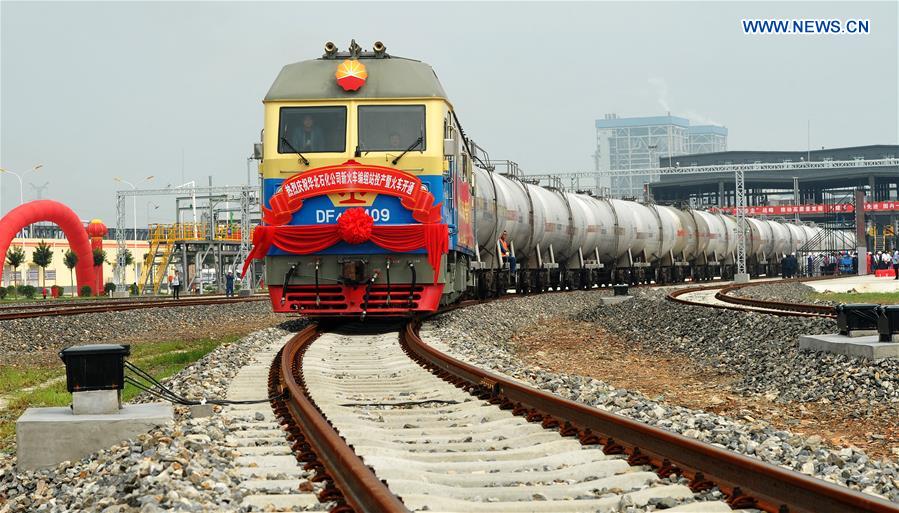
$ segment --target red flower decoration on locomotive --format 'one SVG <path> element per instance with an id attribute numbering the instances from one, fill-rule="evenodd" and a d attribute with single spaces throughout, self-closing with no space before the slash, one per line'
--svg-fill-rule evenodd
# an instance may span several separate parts
<path id="1" fill-rule="evenodd" d="M 337 222 L 337 231 L 342 240 L 350 244 L 360 244 L 370 240 L 372 234 L 373 218 L 361 208 L 350 208 L 338 217 Z"/>

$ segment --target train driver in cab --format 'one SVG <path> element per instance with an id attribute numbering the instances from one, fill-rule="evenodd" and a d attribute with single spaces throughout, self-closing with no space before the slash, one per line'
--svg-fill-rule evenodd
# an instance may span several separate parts
<path id="1" fill-rule="evenodd" d="M 510 272 L 514 274 L 516 267 L 516 260 L 510 249 L 510 244 L 508 240 L 508 236 L 506 231 L 504 230 L 500 236 L 498 242 L 500 250 L 500 255 L 504 262 L 508 261 L 510 268 Z"/>
<path id="2" fill-rule="evenodd" d="M 295 147 L 301 152 L 312 152 L 319 151 L 325 146 L 321 129 L 315 124 L 315 120 L 313 116 L 307 114 L 303 119 L 302 128 L 295 136 Z"/>

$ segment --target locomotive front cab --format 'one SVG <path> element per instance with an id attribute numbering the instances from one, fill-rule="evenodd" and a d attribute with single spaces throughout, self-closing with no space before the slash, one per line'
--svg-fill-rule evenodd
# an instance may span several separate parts
<path id="1" fill-rule="evenodd" d="M 448 255 L 454 250 L 456 228 L 453 195 L 448 193 L 444 170 L 448 168 L 444 140 L 450 107 L 432 69 L 419 61 L 363 54 L 338 54 L 285 66 L 266 98 L 261 171 L 263 182 L 263 227 L 253 246 L 269 244 L 265 254 L 266 280 L 275 312 L 300 312 L 313 317 L 352 315 L 404 316 L 417 311 L 434 311 L 439 307 L 446 283 Z M 335 77 L 347 62 L 351 66 L 363 65 L 366 81 L 356 90 L 345 90 Z"/>

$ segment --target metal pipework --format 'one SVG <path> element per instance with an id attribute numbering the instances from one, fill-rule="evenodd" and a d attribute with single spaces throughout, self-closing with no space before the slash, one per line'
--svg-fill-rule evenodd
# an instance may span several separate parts
<path id="1" fill-rule="evenodd" d="M 376 41 L 373 45 L 373 50 L 375 54 L 376 57 L 383 57 L 386 52 L 386 46 L 380 41 Z"/>

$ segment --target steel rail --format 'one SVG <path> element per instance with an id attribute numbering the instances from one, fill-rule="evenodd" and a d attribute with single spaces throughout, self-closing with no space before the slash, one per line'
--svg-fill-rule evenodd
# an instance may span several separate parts
<path id="1" fill-rule="evenodd" d="M 153 308 L 158 308 L 198 306 L 263 301 L 268 300 L 267 296 L 252 297 L 194 299 L 179 301 L 172 300 L 164 301 L 142 301 L 121 303 L 105 302 L 99 305 L 89 304 L 76 306 L 70 305 L 61 305 L 50 308 L 41 306 L 36 309 L 6 313 L 0 313 L 0 321 L 42 317 L 49 316 L 69 316 L 90 313 L 101 313 Z"/>
<path id="2" fill-rule="evenodd" d="M 584 444 L 604 444 L 608 453 L 628 452 L 630 464 L 650 464 L 664 477 L 678 472 L 692 478 L 691 488 L 699 490 L 711 485 L 710 480 L 729 496 L 728 503 L 733 507 L 756 507 L 772 513 L 898 513 L 899 505 L 790 470 L 704 443 L 621 416 L 556 396 L 460 361 L 435 349 L 421 340 L 413 323 L 409 323 L 401 336 L 403 347 L 411 357 L 431 368 L 433 372 L 491 400 L 499 405 L 533 421 L 540 420 L 546 428 L 558 424 L 563 435 L 577 435 Z"/>
<path id="3" fill-rule="evenodd" d="M 28 304 L 18 304 L 0 305 L 0 312 L 62 308 L 81 308 L 94 306 L 140 304 L 159 303 L 173 301 L 169 296 L 140 296 L 138 297 L 97 299 L 83 300 L 61 299 L 49 299 L 45 300 L 35 299 L 36 302 Z M 191 295 L 180 298 L 182 302 L 213 299 L 226 299 L 224 295 L 213 295 Z M 265 293 L 248 297 L 268 297 Z"/>
<path id="4" fill-rule="evenodd" d="M 833 306 L 801 303 L 791 303 L 769 300 L 764 300 L 748 297 L 743 297 L 730 295 L 729 293 L 738 290 L 760 284 L 753 284 L 736 284 L 724 287 L 715 295 L 716 299 L 729 303 L 754 307 L 802 313 L 812 314 L 816 316 L 829 317 L 836 318 L 836 310 Z"/>
<path id="5" fill-rule="evenodd" d="M 744 288 L 761 285 L 791 282 L 799 283 L 834 278 L 833 277 L 802 278 L 793 280 L 773 281 L 725 285 L 717 285 L 681 288 L 673 291 L 666 295 L 667 300 L 687 305 L 747 312 L 755 312 L 783 316 L 811 317 L 824 318 L 836 318 L 836 312 L 834 308 L 826 305 L 821 305 L 798 303 L 789 303 L 734 296 L 728 293 Z M 715 304 L 689 300 L 679 297 L 690 293 L 710 290 L 718 290 L 714 298 L 729 305 Z M 763 309 L 768 311 L 756 310 Z"/>
<path id="6" fill-rule="evenodd" d="M 314 459 L 309 468 L 317 468 L 323 471 L 339 491 L 348 506 L 358 513 L 410 513 L 401 502 L 362 460 L 331 425 L 308 396 L 302 377 L 302 356 L 306 349 L 318 337 L 317 325 L 311 325 L 298 333 L 286 344 L 272 368 L 270 387 L 274 395 L 284 394 L 285 399 L 273 401 L 273 408 L 281 420 L 286 422 L 294 443 L 293 450 L 304 452 L 296 457 L 303 461 Z M 340 497 L 326 489 L 327 495 L 319 499 L 334 500 Z M 347 511 L 345 507 L 338 511 Z"/>

